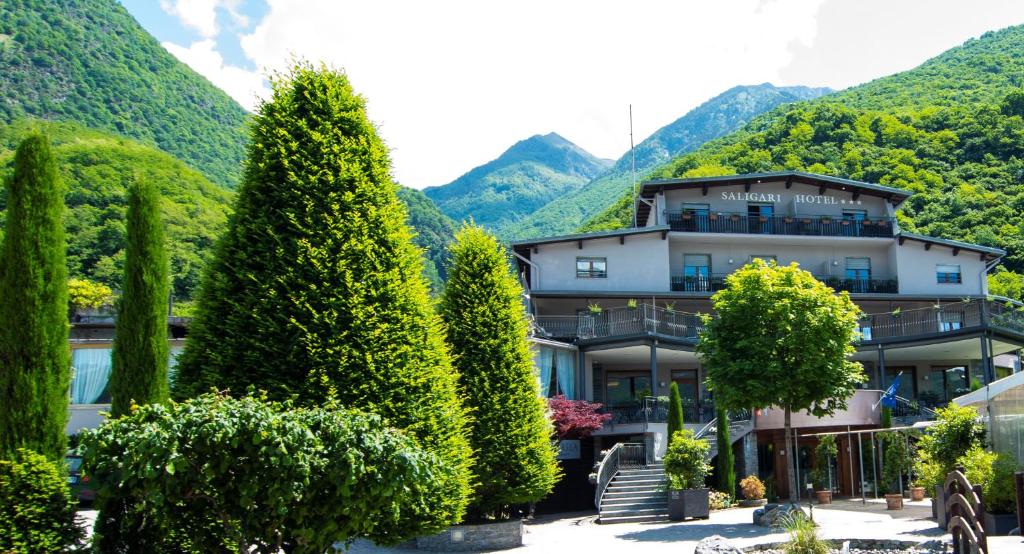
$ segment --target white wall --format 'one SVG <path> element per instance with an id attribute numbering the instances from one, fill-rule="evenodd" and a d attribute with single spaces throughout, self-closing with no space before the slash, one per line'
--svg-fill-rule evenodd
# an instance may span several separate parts
<path id="1" fill-rule="evenodd" d="M 925 243 L 908 239 L 902 246 L 896 245 L 897 253 L 898 275 L 901 294 L 932 294 L 946 296 L 966 296 L 983 294 L 982 283 L 986 278 L 983 272 L 986 264 L 980 258 L 979 253 L 962 249 L 957 256 L 953 255 L 950 247 L 933 244 L 929 250 L 925 250 Z M 960 265 L 962 284 L 938 284 L 936 277 L 936 268 L 938 264 Z"/>
<path id="2" fill-rule="evenodd" d="M 791 413 L 791 426 L 797 428 L 803 428 L 825 426 L 865 425 L 878 425 L 880 421 L 880 410 L 879 406 L 872 407 L 878 400 L 881 393 L 877 391 L 867 390 L 857 390 L 848 401 L 848 409 L 836 412 L 832 417 L 818 418 L 805 412 Z M 756 418 L 756 430 L 774 429 L 784 428 L 784 409 L 773 408 L 760 411 Z"/>
<path id="3" fill-rule="evenodd" d="M 531 261 L 540 268 L 539 276 L 534 272 L 531 288 L 535 290 L 620 291 L 668 291 L 670 287 L 668 240 L 663 240 L 660 232 L 626 236 L 623 245 L 619 241 L 619 237 L 583 240 L 581 250 L 576 241 L 538 245 L 538 252 L 531 253 Z M 607 278 L 576 278 L 576 257 L 603 257 L 607 259 Z"/>
<path id="4" fill-rule="evenodd" d="M 819 241 L 820 246 L 814 246 L 786 244 L 786 238 L 782 236 L 774 237 L 778 240 L 752 242 L 738 235 L 732 243 L 688 241 L 689 236 L 684 239 L 672 239 L 670 247 L 670 268 L 673 275 L 683 275 L 683 254 L 710 254 L 712 259 L 712 274 L 728 274 L 748 263 L 751 255 L 774 255 L 781 266 L 796 261 L 801 267 L 817 276 L 831 275 L 837 277 L 845 276 L 845 257 L 871 257 L 872 278 L 877 279 L 895 278 L 895 269 L 891 267 L 887 244 L 866 244 L 863 239 L 846 239 L 833 237 Z"/>
<path id="5" fill-rule="evenodd" d="M 731 213 L 746 213 L 748 202 L 761 202 L 760 194 L 773 195 L 762 200 L 774 203 L 776 215 L 841 215 L 844 209 L 855 209 L 866 210 L 869 217 L 889 217 L 885 199 L 861 193 L 857 201 L 853 201 L 853 191 L 847 191 L 828 189 L 820 196 L 818 187 L 794 182 L 789 190 L 782 181 L 751 184 L 749 193 L 759 196 L 748 200 L 744 185 L 726 186 L 710 186 L 706 197 L 700 187 L 665 191 L 665 209 L 669 211 L 679 211 L 686 202 L 709 204 L 712 212 Z"/>
<path id="6" fill-rule="evenodd" d="M 79 432 L 85 429 L 91 429 L 99 427 L 106 418 L 100 412 L 109 412 L 111 408 L 109 404 L 71 404 L 69 407 L 69 418 L 66 427 L 66 434 L 71 435 Z"/>

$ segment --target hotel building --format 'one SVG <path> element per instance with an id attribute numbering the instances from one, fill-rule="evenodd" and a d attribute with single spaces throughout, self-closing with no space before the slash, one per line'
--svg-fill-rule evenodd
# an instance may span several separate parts
<path id="1" fill-rule="evenodd" d="M 715 413 L 700 357 L 694 351 L 702 325 L 699 313 L 713 313 L 711 298 L 731 272 L 759 257 L 786 265 L 794 262 L 837 291 L 847 291 L 865 314 L 858 327 L 861 334 L 853 359 L 861 363 L 870 381 L 849 400 L 849 408 L 827 419 L 793 414 L 798 435 L 879 427 L 878 397 L 900 372 L 898 422 L 910 423 L 931 417 L 935 408 L 968 391 L 975 380 L 983 385 L 1019 370 L 1019 350 L 1024 344 L 1024 314 L 1016 304 L 987 297 L 987 275 L 1006 253 L 1001 249 L 920 235 L 902 229 L 895 212 L 912 194 L 904 190 L 799 171 L 643 182 L 634 201 L 635 225 L 621 230 L 531 239 L 511 243 L 533 318 L 538 367 L 544 392 L 602 403 L 613 419 L 596 435 L 594 450 L 605 450 L 617 443 L 643 444 L 650 460 L 664 453 L 668 387 L 675 381 L 683 397 L 686 426 L 706 437 Z M 802 485 L 813 463 L 814 438 L 801 439 L 795 458 L 784 446 L 780 409 L 731 415 L 738 475 L 754 473 L 771 482 L 779 496 L 787 496 L 788 471 L 797 471 Z M 845 495 L 869 494 L 870 479 L 863 479 L 855 435 L 840 435 L 834 492 Z"/>

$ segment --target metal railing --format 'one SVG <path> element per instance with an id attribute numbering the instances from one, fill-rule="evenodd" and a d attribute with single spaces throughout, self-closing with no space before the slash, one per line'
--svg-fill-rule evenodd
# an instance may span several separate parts
<path id="1" fill-rule="evenodd" d="M 671 290 L 678 292 L 714 292 L 724 288 L 726 274 L 713 274 L 704 276 L 671 276 Z"/>
<path id="2" fill-rule="evenodd" d="M 705 233 L 754 234 L 853 237 L 893 237 L 895 233 L 895 219 L 887 217 L 871 217 L 862 219 L 839 216 L 819 215 L 755 215 L 744 213 L 716 213 L 702 214 L 685 211 L 666 211 L 667 222 L 672 231 Z"/>
<path id="3" fill-rule="evenodd" d="M 551 337 L 590 339 L 635 335 L 658 334 L 673 337 L 695 340 L 703 328 L 701 315 L 674 311 L 646 304 L 641 304 L 634 308 L 617 308 L 607 309 L 597 313 L 586 313 L 575 316 L 537 316 L 535 320 L 536 332 L 542 336 Z"/>
<path id="4" fill-rule="evenodd" d="M 916 400 L 907 399 L 900 396 L 896 396 L 896 405 L 892 410 L 892 416 L 898 418 L 905 418 L 917 420 L 933 420 L 937 418 L 937 414 L 935 410 L 924 405 L 920 399 Z"/>
<path id="5" fill-rule="evenodd" d="M 594 502 L 596 508 L 600 509 L 601 500 L 610 483 L 620 469 L 641 469 L 647 467 L 648 462 L 646 446 L 642 443 L 618 443 L 606 452 L 602 460 L 598 463 Z"/>
<path id="6" fill-rule="evenodd" d="M 982 326 L 984 305 L 987 301 L 972 300 L 917 309 L 865 315 L 859 323 L 859 330 L 864 341 L 877 341 L 892 338 L 899 338 L 953 332 L 965 329 Z"/>
<path id="7" fill-rule="evenodd" d="M 816 275 L 815 277 L 836 291 L 845 291 L 853 293 L 882 293 L 895 294 L 899 292 L 898 279 L 851 279 L 832 276 L 826 276 Z M 671 276 L 671 290 L 675 292 L 715 292 L 724 288 L 727 274 L 712 274 L 704 275 Z"/>

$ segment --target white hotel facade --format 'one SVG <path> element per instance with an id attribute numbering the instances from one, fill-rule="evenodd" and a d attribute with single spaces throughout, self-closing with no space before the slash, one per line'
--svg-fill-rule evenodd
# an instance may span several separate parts
<path id="1" fill-rule="evenodd" d="M 596 434 L 595 451 L 619 442 L 643 442 L 656 458 L 665 450 L 665 397 L 672 381 L 680 386 L 688 426 L 698 431 L 714 418 L 713 398 L 704 385 L 705 371 L 694 349 L 701 327 L 699 313 L 712 313 L 711 295 L 722 287 L 725 276 L 756 258 L 797 264 L 836 290 L 846 290 L 865 313 L 854 359 L 862 363 L 870 380 L 851 400 L 849 410 L 824 419 L 795 414 L 793 423 L 800 434 L 873 428 L 881 423 L 876 405 L 881 391 L 901 372 L 897 417 L 906 422 L 929 418 L 930 410 L 969 390 L 973 379 L 985 384 L 1020 370 L 1019 352 L 1024 343 L 1024 315 L 1015 305 L 988 297 L 987 275 L 1006 253 L 1000 249 L 913 234 L 900 228 L 895 210 L 910 197 L 909 191 L 797 171 L 721 177 L 643 182 L 635 199 L 636 225 L 622 230 L 523 240 L 512 244 L 532 315 L 539 370 L 546 394 L 601 402 L 613 420 Z M 733 414 L 737 470 L 772 480 L 780 495 L 786 495 L 787 466 L 807 477 L 816 438 L 801 443 L 795 461 L 783 443 L 781 413 L 773 409 L 751 414 Z M 838 457 L 836 493 L 860 494 L 866 485 L 858 476 L 863 467 L 852 455 Z M 858 448 L 841 436 L 840 449 Z"/>

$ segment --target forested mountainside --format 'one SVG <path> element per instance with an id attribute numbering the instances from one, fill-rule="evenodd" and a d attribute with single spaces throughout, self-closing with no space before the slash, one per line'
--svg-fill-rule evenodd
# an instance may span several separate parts
<path id="1" fill-rule="evenodd" d="M 91 128 L 108 130 L 158 147 L 203 173 L 212 182 L 231 189 L 238 183 L 244 151 L 246 111 L 228 95 L 172 56 L 115 0 L 5 0 L 0 3 L 0 98 L 0 124 L 28 117 L 77 122 Z"/>
<path id="2" fill-rule="evenodd" d="M 824 88 L 792 87 L 777 87 L 767 83 L 759 85 L 734 87 L 709 100 L 673 122 L 663 127 L 635 147 L 638 177 L 679 154 L 693 150 L 705 142 L 728 133 L 744 125 L 757 115 L 782 104 L 816 97 L 830 91 Z M 631 185 L 631 155 L 627 151 L 612 168 L 592 181 L 570 193 L 558 196 L 553 201 L 524 218 L 511 222 L 498 230 L 504 238 L 523 238 L 572 232 L 584 221 L 608 207 Z"/>
<path id="3" fill-rule="evenodd" d="M 945 53 L 912 70 L 810 101 L 778 109 L 758 118 L 740 130 L 675 159 L 649 173 L 650 178 L 689 177 L 792 169 L 834 175 L 908 189 L 918 193 L 899 212 L 901 227 L 917 232 L 1008 249 L 1004 265 L 1015 273 L 1024 270 L 1024 92 L 1016 86 L 1024 81 L 1024 27 L 1014 27 L 983 35 Z M 631 200 L 623 196 L 614 208 L 592 220 L 587 227 L 629 225 Z M 1019 278 L 1002 278 L 1005 282 L 1019 282 Z"/>
<path id="4" fill-rule="evenodd" d="M 473 169 L 448 184 L 424 189 L 424 193 L 447 215 L 456 221 L 471 220 L 487 228 L 496 229 L 527 216 L 554 199 L 574 191 L 608 169 L 612 163 L 608 160 L 599 159 L 556 133 L 536 135 L 516 143 L 497 158 Z"/>
<path id="5" fill-rule="evenodd" d="M 137 178 L 152 181 L 160 191 L 172 276 L 172 292 L 177 301 L 189 299 L 198 284 L 203 264 L 227 220 L 232 193 L 208 180 L 200 173 L 159 149 L 103 131 L 90 130 L 72 122 L 21 121 L 12 125 L 0 126 L 0 166 L 5 176 L 10 172 L 14 151 L 21 139 L 31 130 L 43 131 L 51 141 L 61 176 L 65 184 L 67 209 L 64 216 L 67 233 L 69 276 L 90 278 L 119 289 L 124 259 L 126 197 L 126 179 Z M 0 195 L 0 230 L 3 226 L 6 207 L 6 192 Z"/>
<path id="6" fill-rule="evenodd" d="M 409 222 L 416 232 L 415 243 L 425 250 L 425 273 L 431 284 L 432 290 L 439 291 L 446 277 L 446 267 L 448 260 L 448 247 L 452 243 L 457 226 L 450 218 L 440 211 L 436 205 L 420 191 L 405 187 L 399 187 L 398 196 L 408 206 Z"/>

